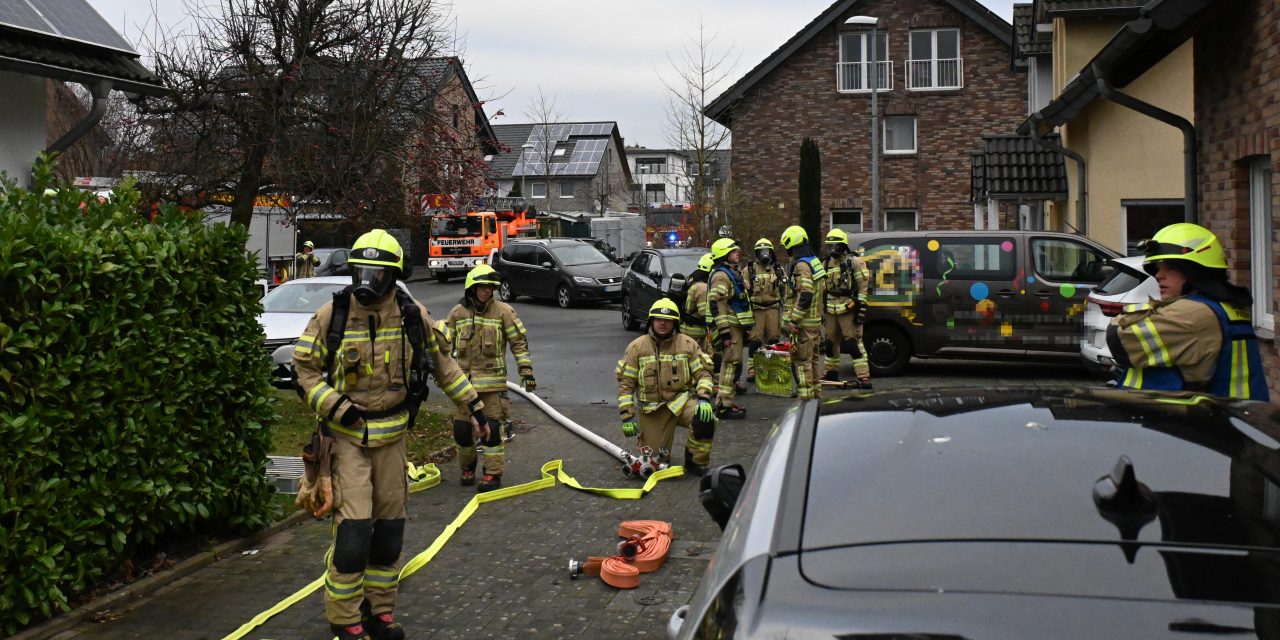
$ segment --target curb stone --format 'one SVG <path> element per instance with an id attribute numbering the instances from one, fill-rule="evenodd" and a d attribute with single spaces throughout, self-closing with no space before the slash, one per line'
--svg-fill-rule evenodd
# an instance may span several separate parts
<path id="1" fill-rule="evenodd" d="M 170 569 L 131 583 L 38 625 L 9 636 L 10 640 L 45 640 L 50 639 L 83 623 L 93 621 L 98 614 L 114 610 L 120 612 L 127 611 L 135 604 L 163 587 L 192 574 L 205 566 L 248 548 L 264 539 L 307 520 L 311 515 L 299 509 L 293 514 L 265 528 L 246 536 L 222 543 L 208 550 L 199 552 L 175 565 Z"/>

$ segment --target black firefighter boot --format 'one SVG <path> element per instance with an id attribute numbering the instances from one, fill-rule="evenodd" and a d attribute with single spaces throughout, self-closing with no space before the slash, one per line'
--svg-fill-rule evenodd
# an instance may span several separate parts
<path id="1" fill-rule="evenodd" d="M 477 489 L 477 493 L 483 493 L 495 490 L 501 488 L 501 475 L 495 475 L 485 474 L 478 484 Z"/>
<path id="2" fill-rule="evenodd" d="M 357 623 L 350 625 L 340 625 L 330 623 L 331 631 L 338 640 L 371 640 L 368 627 L 361 623 Z"/>
<path id="3" fill-rule="evenodd" d="M 706 473 L 706 467 L 693 461 L 692 455 L 690 451 L 686 449 L 684 453 L 684 459 L 683 468 L 685 477 L 686 476 L 699 478 Z"/>
<path id="4" fill-rule="evenodd" d="M 363 600 L 361 607 L 363 624 L 367 634 L 373 640 L 404 640 L 406 636 L 403 627 L 398 623 L 394 622 L 394 614 L 388 613 L 373 615 L 368 600 Z"/>

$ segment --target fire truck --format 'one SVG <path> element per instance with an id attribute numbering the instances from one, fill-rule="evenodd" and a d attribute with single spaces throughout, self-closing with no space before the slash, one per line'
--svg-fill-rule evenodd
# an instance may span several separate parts
<path id="1" fill-rule="evenodd" d="M 474 211 L 463 213 L 435 213 L 432 217 L 430 227 L 428 268 L 438 282 L 447 282 L 451 277 L 464 275 L 469 269 L 479 264 L 486 263 L 492 253 L 503 248 L 509 239 L 519 237 L 536 237 L 538 226 L 536 219 L 522 211 L 505 210 L 501 211 Z"/>

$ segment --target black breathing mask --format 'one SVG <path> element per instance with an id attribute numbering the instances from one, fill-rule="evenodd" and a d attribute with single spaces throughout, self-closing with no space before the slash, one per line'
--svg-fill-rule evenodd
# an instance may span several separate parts
<path id="1" fill-rule="evenodd" d="M 374 304 L 390 292 L 396 278 L 392 269 L 385 266 L 354 264 L 352 268 L 352 277 L 354 288 L 353 293 L 359 303 L 366 306 Z"/>

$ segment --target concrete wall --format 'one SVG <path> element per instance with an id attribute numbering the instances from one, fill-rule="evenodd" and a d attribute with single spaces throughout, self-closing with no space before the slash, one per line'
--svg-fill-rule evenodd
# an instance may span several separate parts
<path id="1" fill-rule="evenodd" d="M 47 103 L 46 78 L 0 71 L 0 120 L 0 170 L 23 186 L 29 186 L 30 167 L 40 152 L 48 146 L 46 125 Z"/>
<path id="2" fill-rule="evenodd" d="M 1064 145 L 1082 155 L 1087 162 L 1088 198 L 1088 236 L 1111 248 L 1124 253 L 1126 242 L 1137 238 L 1127 238 L 1125 214 L 1122 202 L 1128 200 L 1181 200 L 1184 196 L 1182 134 L 1178 129 L 1109 101 L 1097 100 L 1062 129 Z M 1193 44 L 1188 42 L 1168 56 L 1140 78 L 1124 89 L 1124 93 L 1194 121 Z M 1086 18 L 1056 19 L 1054 37 L 1055 67 L 1054 72 L 1055 96 L 1111 38 L 1125 20 Z M 1074 225 L 1079 188 L 1075 163 L 1068 158 L 1068 220 Z"/>
<path id="3" fill-rule="evenodd" d="M 914 115 L 917 120 L 917 153 L 881 157 L 881 212 L 893 209 L 915 209 L 919 229 L 969 229 L 974 225 L 970 197 L 971 151 L 980 147 L 982 134 L 1009 133 L 1024 120 L 1027 102 L 1027 79 L 1009 69 L 1010 49 L 1001 40 L 940 0 L 867 0 L 823 30 L 754 86 L 734 110 L 732 179 L 751 201 L 770 208 L 781 222 L 798 220 L 798 163 L 800 144 L 805 137 L 815 138 L 821 153 L 823 218 L 833 209 L 862 209 L 865 219 L 870 211 L 870 94 L 837 92 L 838 35 L 845 19 L 855 14 L 876 15 L 886 27 L 893 78 L 892 90 L 879 92 L 880 115 Z M 960 54 L 964 62 L 964 87 L 958 90 L 907 91 L 904 62 L 908 57 L 908 37 L 913 28 L 956 27 L 960 29 Z"/>

